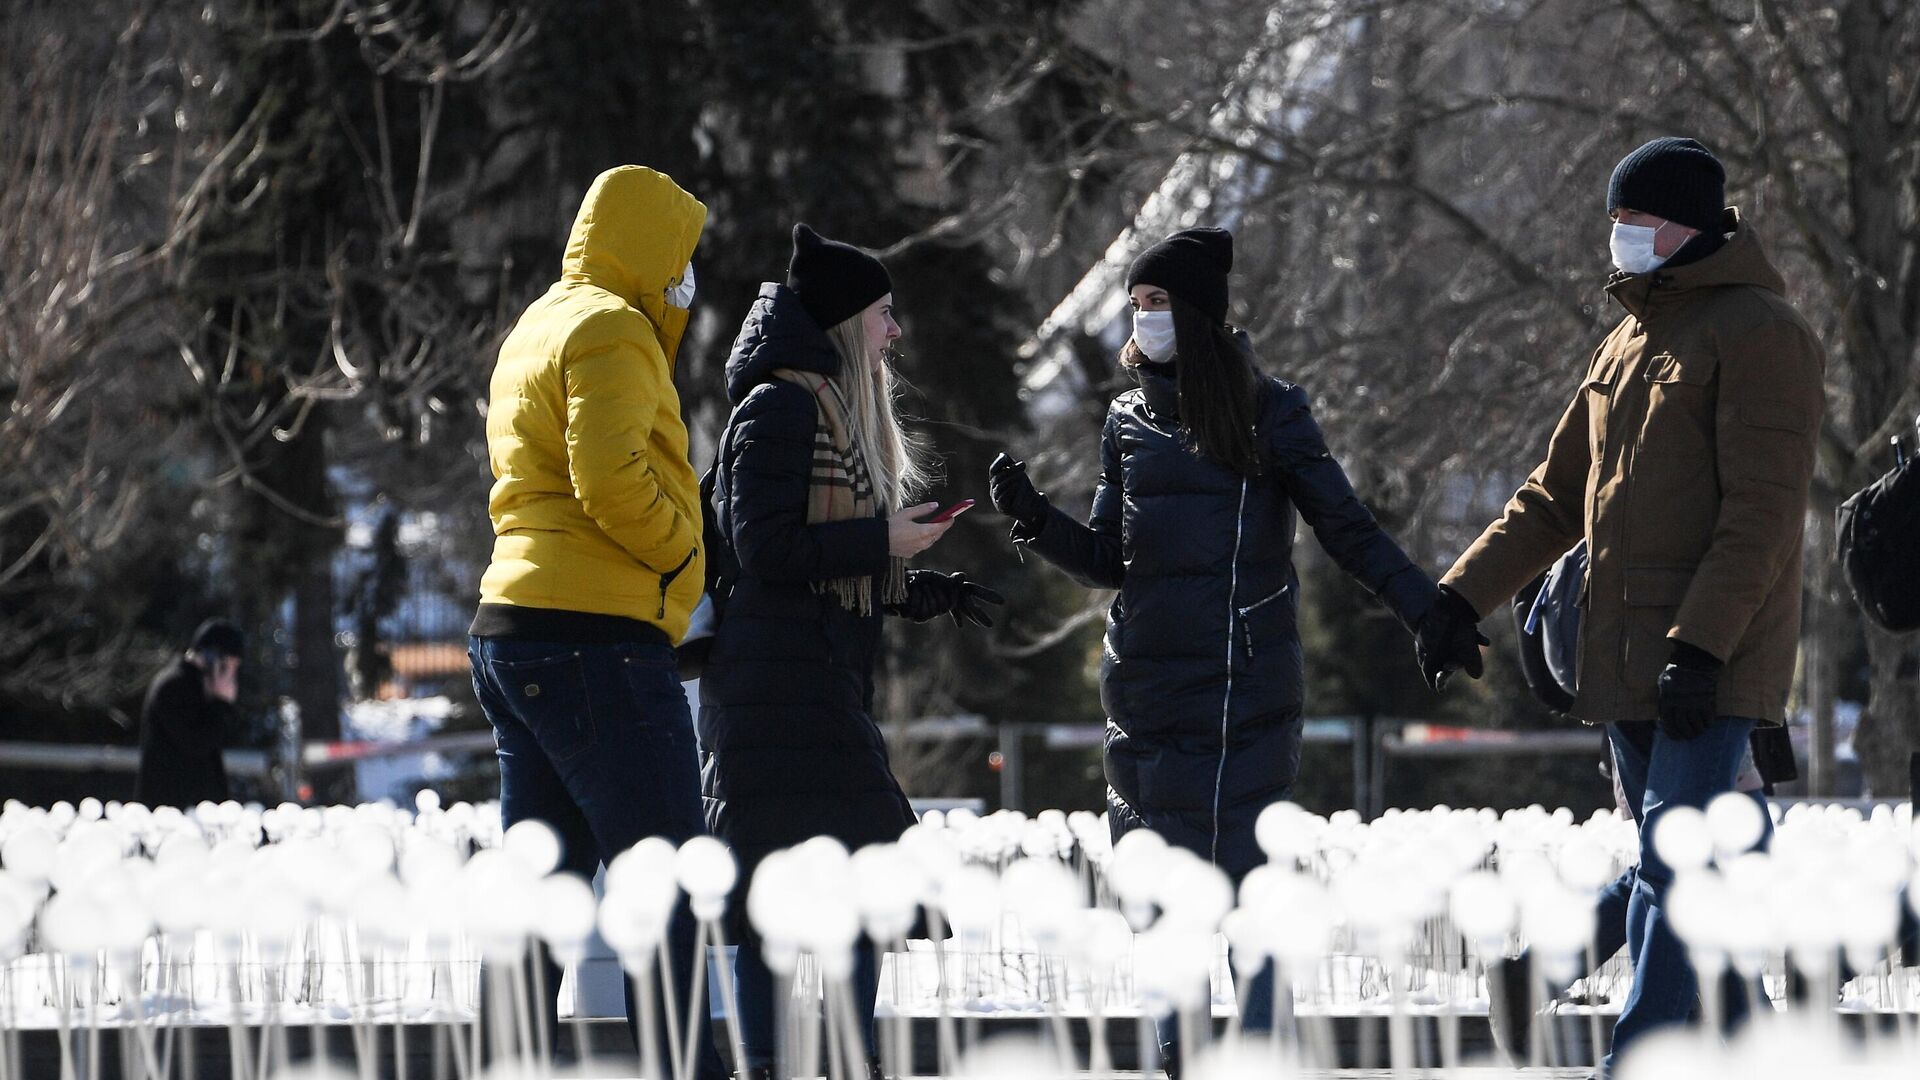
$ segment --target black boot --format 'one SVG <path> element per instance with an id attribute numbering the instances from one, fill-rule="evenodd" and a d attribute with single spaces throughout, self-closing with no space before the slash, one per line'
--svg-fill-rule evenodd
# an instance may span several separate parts
<path id="1" fill-rule="evenodd" d="M 1489 1028 L 1496 1047 L 1514 1067 L 1525 1066 L 1531 1058 L 1531 1022 L 1534 1014 L 1533 989 L 1535 982 L 1530 954 L 1523 950 L 1518 957 L 1488 965 L 1487 976 L 1489 999 Z"/>

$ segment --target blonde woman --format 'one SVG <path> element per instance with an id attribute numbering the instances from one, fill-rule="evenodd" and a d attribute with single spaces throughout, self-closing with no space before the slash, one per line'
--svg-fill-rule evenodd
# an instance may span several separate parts
<path id="1" fill-rule="evenodd" d="M 896 839 L 915 819 L 890 769 L 884 740 L 870 713 L 883 612 L 923 621 L 942 615 L 991 626 L 984 606 L 1001 598 L 962 576 L 906 569 L 905 562 L 938 541 L 952 521 L 931 521 L 936 503 L 909 504 L 928 487 L 927 455 L 898 421 L 886 348 L 902 333 L 893 316 L 891 278 L 878 259 L 798 225 L 786 284 L 766 283 L 742 326 L 725 371 L 732 413 L 723 437 L 714 503 L 741 568 L 702 678 L 700 727 L 708 823 L 750 870 L 768 853 L 823 834 L 851 848 Z M 748 1076 L 761 1075 L 774 1063 L 773 983 L 749 927 L 735 927 L 742 935 L 737 970 Z M 856 956 L 855 1000 L 863 1012 L 868 1058 L 873 1058 L 872 1021 L 877 968 L 870 947 Z"/>

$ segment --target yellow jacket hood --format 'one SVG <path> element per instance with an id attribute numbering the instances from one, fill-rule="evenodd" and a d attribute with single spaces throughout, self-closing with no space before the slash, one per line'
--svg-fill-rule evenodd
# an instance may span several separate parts
<path id="1" fill-rule="evenodd" d="M 611 292 L 641 311 L 657 328 L 668 322 L 664 291 L 687 267 L 708 217 L 706 206 L 664 174 L 645 166 L 625 165 L 601 173 L 589 188 L 571 230 L 563 261 L 562 282 L 588 283 Z"/>

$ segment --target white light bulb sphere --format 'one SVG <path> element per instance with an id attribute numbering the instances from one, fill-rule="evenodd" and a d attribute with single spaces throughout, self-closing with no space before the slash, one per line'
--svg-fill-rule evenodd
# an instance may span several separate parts
<path id="1" fill-rule="evenodd" d="M 1766 814 L 1751 795 L 1739 792 L 1726 792 L 1714 798 L 1708 805 L 1706 815 L 1715 850 L 1721 859 L 1727 859 L 1752 850 L 1762 840 L 1767 824 Z"/>
<path id="2" fill-rule="evenodd" d="M 1146 1006 L 1156 1014 L 1164 1015 L 1167 1009 L 1187 1009 L 1201 1005 L 1209 993 L 1208 974 L 1213 954 L 1213 939 L 1210 933 L 1189 927 L 1161 924 L 1136 939 L 1135 958 L 1135 977 Z"/>
<path id="3" fill-rule="evenodd" d="M 1234 890 L 1231 880 L 1217 866 L 1193 856 L 1181 849 L 1180 853 L 1189 857 L 1176 859 L 1171 870 L 1158 884 L 1153 896 L 1163 912 L 1163 919 L 1176 921 L 1208 933 L 1215 931 L 1224 917 L 1234 906 Z"/>
<path id="4" fill-rule="evenodd" d="M 834 983 L 844 981 L 851 976 L 854 960 L 854 947 L 860 936 L 860 924 L 856 912 L 846 906 L 830 904 L 817 907 L 804 927 L 804 932 L 799 943 L 816 957 L 826 978 Z"/>
<path id="5" fill-rule="evenodd" d="M 924 872 L 912 856 L 896 844 L 873 844 L 853 853 L 851 864 L 861 916 L 868 935 L 878 944 L 888 945 L 907 936 L 916 920 L 919 905 L 927 894 Z"/>
<path id="6" fill-rule="evenodd" d="M 738 866 L 730 849 L 718 839 L 705 835 L 692 837 L 680 846 L 676 856 L 676 872 L 678 883 L 698 908 L 708 909 L 695 914 L 704 920 L 717 918 L 738 879 Z"/>
<path id="7" fill-rule="evenodd" d="M 1317 965 L 1331 944 L 1339 913 L 1333 898 L 1325 886 L 1313 878 L 1294 876 L 1267 893 L 1267 904 L 1263 912 L 1275 951 L 1298 970 L 1310 970 Z"/>
<path id="8" fill-rule="evenodd" d="M 1133 829 L 1115 841 L 1112 858 L 1107 869 L 1108 880 L 1115 894 L 1125 904 L 1150 904 L 1161 884 L 1170 849 L 1164 839 L 1150 829 Z"/>
<path id="9" fill-rule="evenodd" d="M 671 841 L 656 836 L 643 839 L 616 857 L 606 870 L 605 885 L 608 892 L 633 890 L 641 893 L 652 894 L 664 889 L 670 893 L 677 888 L 676 868 L 678 852 Z"/>
<path id="10" fill-rule="evenodd" d="M 649 913 L 638 910 L 628 898 L 610 893 L 598 909 L 597 924 L 602 936 L 618 958 L 624 970 L 630 975 L 637 977 L 652 969 L 654 949 L 661 937 L 663 925 Z"/>
<path id="11" fill-rule="evenodd" d="M 1613 857 L 1604 845 L 1595 837 L 1581 833 L 1570 837 L 1558 852 L 1557 860 L 1560 877 L 1568 886 L 1577 890 L 1597 891 L 1615 877 Z"/>
<path id="12" fill-rule="evenodd" d="M 578 964 L 584 957 L 586 945 L 594 929 L 597 912 L 597 902 L 591 886 L 577 876 L 570 874 L 553 874 L 541 880 L 536 893 L 536 933 L 549 945 L 562 965 Z"/>
<path id="13" fill-rule="evenodd" d="M 1514 927 L 1518 912 L 1517 904 L 1499 875 L 1486 871 L 1478 871 L 1464 876 L 1453 885 L 1449 908 L 1452 919 L 1457 928 L 1484 953 L 1501 947 Z"/>
<path id="14" fill-rule="evenodd" d="M 460 853 L 450 844 L 427 836 L 415 835 L 409 839 L 399 861 L 399 874 L 402 881 L 408 885 L 414 887 L 449 878 L 458 873 L 461 865 Z"/>
<path id="15" fill-rule="evenodd" d="M 1666 906 L 1676 935 L 1693 950 L 1718 952 L 1731 946 L 1724 936 L 1725 924 L 1723 916 L 1737 901 L 1720 874 L 1705 868 L 1678 873 L 1672 884 Z"/>
<path id="16" fill-rule="evenodd" d="M 991 872 L 980 865 L 961 866 L 945 878 L 940 889 L 941 903 L 948 920 L 959 935 L 978 941 L 986 940 L 997 927 L 1001 909 L 1000 883 Z"/>
<path id="17" fill-rule="evenodd" d="M 1674 806 L 1665 810 L 1654 824 L 1653 841 L 1658 857 L 1677 873 L 1704 867 L 1713 858 L 1714 836 L 1704 812 L 1689 806 Z"/>
<path id="18" fill-rule="evenodd" d="M 39 824 L 19 829 L 0 841 L 0 865 L 12 873 L 27 879 L 44 882 L 51 879 L 58 843 L 52 830 Z"/>
<path id="19" fill-rule="evenodd" d="M 769 944 L 792 947 L 801 935 L 802 903 L 795 902 L 805 896 L 808 886 L 806 872 L 791 850 L 778 850 L 764 858 L 756 868 L 748 885 L 747 912 L 750 925 Z M 609 884 L 609 898 L 613 894 Z"/>
<path id="20" fill-rule="evenodd" d="M 1043 948 L 1049 948 L 1058 941 L 1078 908 L 1084 906 L 1079 880 L 1057 860 L 1027 858 L 1016 861 L 1008 867 L 1001 881 L 1005 907 L 1017 917 Z"/>
<path id="21" fill-rule="evenodd" d="M 503 849 L 518 861 L 535 877 L 547 875 L 559 867 L 563 855 L 562 844 L 556 832 L 544 822 L 528 818 L 508 827 L 503 837 Z"/>
<path id="22" fill-rule="evenodd" d="M 1521 908 L 1521 927 L 1531 947 L 1546 957 L 1566 959 L 1582 957 L 1592 936 L 1594 921 L 1592 899 L 1588 896 L 1557 885 L 1532 892 L 1523 902 Z"/>
<path id="23" fill-rule="evenodd" d="M 105 826 L 83 822 L 75 826 L 58 848 L 49 880 L 57 891 L 72 891 L 82 887 L 88 879 L 118 866 L 122 858 L 119 845 L 114 838 L 104 833 Z"/>
<path id="24" fill-rule="evenodd" d="M 54 895 L 42 909 L 39 922 L 41 936 L 48 947 L 73 959 L 87 957 L 108 946 L 111 916 L 105 905 L 98 899 L 83 892 L 61 892 Z"/>

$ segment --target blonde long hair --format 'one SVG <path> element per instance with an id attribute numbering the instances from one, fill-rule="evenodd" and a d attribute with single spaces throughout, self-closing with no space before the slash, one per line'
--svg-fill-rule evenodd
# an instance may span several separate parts
<path id="1" fill-rule="evenodd" d="M 864 456 L 876 496 L 887 514 L 894 513 L 927 489 L 935 480 L 932 456 L 920 440 L 906 431 L 899 416 L 897 380 L 891 364 L 882 362 L 877 373 L 862 319 L 858 314 L 826 330 L 842 361 L 840 374 L 835 380 L 850 404 L 853 439 Z"/>

